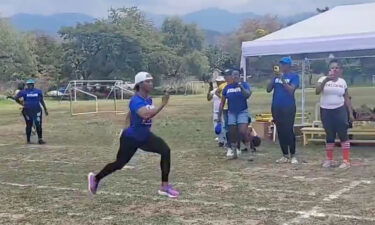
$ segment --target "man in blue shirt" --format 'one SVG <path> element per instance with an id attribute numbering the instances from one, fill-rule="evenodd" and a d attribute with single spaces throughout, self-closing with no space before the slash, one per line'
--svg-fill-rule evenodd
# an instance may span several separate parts
<path id="1" fill-rule="evenodd" d="M 226 101 L 228 101 L 228 116 L 229 136 L 229 140 L 232 148 L 228 149 L 227 156 L 229 158 L 237 158 L 237 155 L 241 153 L 240 149 L 238 149 L 238 145 L 241 140 L 245 140 L 244 141 L 250 150 L 250 140 L 247 140 L 248 134 L 247 136 L 248 127 L 249 115 L 248 109 L 247 100 L 251 95 L 250 85 L 248 83 L 240 81 L 240 74 L 238 70 L 233 70 L 231 74 L 226 75 L 226 80 L 228 81 L 228 85 L 223 89 L 222 99 L 219 112 L 219 118 L 221 118 L 222 112 Z"/>
<path id="2" fill-rule="evenodd" d="M 38 144 L 46 144 L 43 140 L 42 133 L 42 111 L 41 104 L 43 107 L 46 115 L 49 115 L 43 98 L 43 94 L 41 90 L 34 88 L 35 81 L 30 79 L 26 82 L 27 88 L 21 91 L 16 95 L 15 100 L 19 104 L 23 105 L 23 110 L 26 122 L 26 129 L 27 143 L 30 144 L 30 140 L 32 129 L 33 124 L 35 124 L 36 129 L 38 136 Z M 20 101 L 22 97 L 23 101 Z"/>
<path id="3" fill-rule="evenodd" d="M 286 163 L 290 162 L 294 164 L 298 164 L 298 161 L 295 156 L 296 147 L 296 143 L 294 131 L 294 125 L 296 112 L 295 91 L 299 86 L 300 81 L 299 79 L 299 75 L 291 71 L 292 63 L 292 59 L 289 57 L 285 57 L 280 60 L 280 65 L 282 74 L 275 74 L 275 77 L 272 78 L 267 87 L 267 92 L 269 93 L 273 91 L 272 112 L 273 119 L 278 133 L 279 141 L 283 156 L 283 157 L 275 162 L 280 163 Z"/>

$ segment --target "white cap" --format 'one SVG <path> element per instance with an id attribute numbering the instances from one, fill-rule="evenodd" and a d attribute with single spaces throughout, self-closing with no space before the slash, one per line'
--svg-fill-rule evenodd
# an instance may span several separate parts
<path id="1" fill-rule="evenodd" d="M 144 81 L 148 80 L 152 80 L 154 78 L 147 72 L 140 72 L 136 74 L 135 79 L 135 84 L 138 84 Z"/>
<path id="2" fill-rule="evenodd" d="M 215 81 L 220 82 L 225 81 L 224 77 L 222 76 L 218 76 L 215 80 Z"/>

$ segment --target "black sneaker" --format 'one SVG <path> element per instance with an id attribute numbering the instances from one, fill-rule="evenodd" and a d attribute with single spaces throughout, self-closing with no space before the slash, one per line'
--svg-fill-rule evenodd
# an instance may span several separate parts
<path id="1" fill-rule="evenodd" d="M 46 142 L 41 139 L 37 142 L 41 145 L 46 144 Z"/>

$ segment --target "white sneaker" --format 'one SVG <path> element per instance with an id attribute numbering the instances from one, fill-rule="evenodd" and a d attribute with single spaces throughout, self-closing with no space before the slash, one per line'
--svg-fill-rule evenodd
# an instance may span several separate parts
<path id="1" fill-rule="evenodd" d="M 231 148 L 227 148 L 227 152 L 226 156 L 229 158 L 232 158 L 234 156 L 234 152 Z"/>
<path id="2" fill-rule="evenodd" d="M 241 155 L 242 153 L 243 152 L 239 149 L 236 149 L 237 156 Z"/>
<path id="3" fill-rule="evenodd" d="M 218 137 L 214 139 L 216 140 L 214 141 L 217 141 L 218 143 L 219 139 Z"/>
<path id="4" fill-rule="evenodd" d="M 322 165 L 323 168 L 333 168 L 334 166 L 334 161 L 332 160 L 325 160 Z"/>
<path id="5" fill-rule="evenodd" d="M 236 159 L 238 157 L 237 154 L 237 150 L 235 149 L 228 149 L 227 156 L 229 159 Z"/>
<path id="6" fill-rule="evenodd" d="M 298 164 L 299 163 L 296 157 L 292 157 L 291 160 L 291 164 Z"/>
<path id="7" fill-rule="evenodd" d="M 341 169 L 347 169 L 351 167 L 351 166 L 350 162 L 346 161 L 343 161 L 341 165 L 338 167 Z"/>
<path id="8" fill-rule="evenodd" d="M 289 163 L 290 160 L 288 160 L 290 159 L 284 156 L 283 157 L 277 160 L 276 159 L 276 163 L 282 164 L 283 163 Z"/>

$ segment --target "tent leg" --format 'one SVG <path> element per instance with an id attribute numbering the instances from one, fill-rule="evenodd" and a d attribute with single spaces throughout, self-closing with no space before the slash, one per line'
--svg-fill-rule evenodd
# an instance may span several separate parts
<path id="1" fill-rule="evenodd" d="M 309 59 L 305 58 L 302 63 L 302 72 L 301 83 L 302 91 L 301 102 L 302 116 L 302 120 L 301 122 L 303 126 L 305 123 L 305 81 L 306 69 L 306 65 Z"/>

